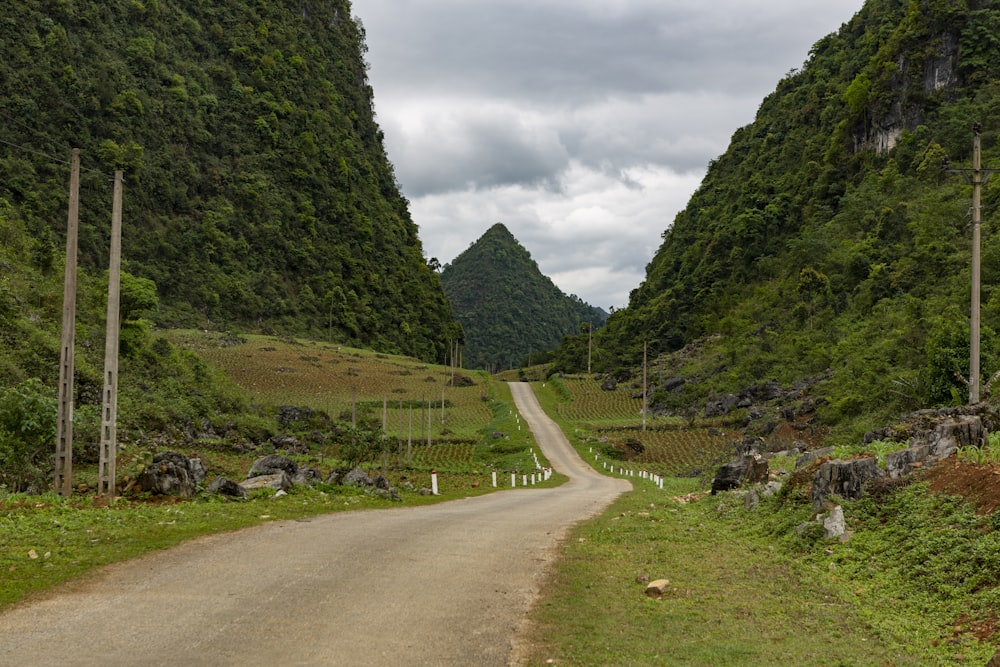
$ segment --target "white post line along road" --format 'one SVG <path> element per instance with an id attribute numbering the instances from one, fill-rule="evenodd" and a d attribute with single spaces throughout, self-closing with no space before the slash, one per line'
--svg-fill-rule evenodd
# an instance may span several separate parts
<path id="1" fill-rule="evenodd" d="M 570 526 L 601 511 L 631 484 L 596 473 L 578 457 L 556 425 L 541 411 L 529 385 L 517 382 L 510 385 L 517 405 L 554 468 L 572 479 L 559 488 L 518 488 L 431 506 L 337 513 L 301 521 L 278 522 L 238 532 L 201 538 L 143 558 L 111 566 L 29 604 L 20 605 L 0 616 L 0 665 L 23 666 L 242 665 L 339 665 L 504 666 L 515 660 L 517 636 L 551 559 Z"/>

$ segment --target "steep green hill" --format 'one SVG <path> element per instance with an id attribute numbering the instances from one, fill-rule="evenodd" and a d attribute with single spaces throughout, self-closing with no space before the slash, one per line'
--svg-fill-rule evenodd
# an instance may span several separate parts
<path id="1" fill-rule="evenodd" d="M 110 175 L 117 167 L 126 171 L 124 266 L 129 273 L 155 282 L 161 304 L 154 320 L 162 324 L 246 328 L 300 333 L 443 361 L 453 319 L 436 274 L 427 267 L 406 200 L 400 195 L 373 112 L 373 93 L 366 75 L 364 28 L 352 18 L 349 0 L 250 1 L 246 0 L 75 0 L 71 2 L 27 1 L 5 4 L 0 20 L 0 211 L 6 228 L 41 269 L 50 269 L 64 233 L 69 149 L 79 146 L 83 159 L 80 259 L 85 270 L 97 275 L 106 267 L 111 194 Z"/>
<path id="2" fill-rule="evenodd" d="M 503 369 L 529 361 L 539 362 L 544 352 L 556 346 L 564 335 L 577 333 L 589 323 L 596 330 L 607 317 L 603 310 L 585 304 L 578 297 L 566 295 L 548 278 L 542 274 L 528 252 L 501 223 L 497 223 L 442 270 L 441 279 L 445 292 L 464 331 L 464 364 L 470 368 Z"/>
<path id="3" fill-rule="evenodd" d="M 815 44 L 802 68 L 787 75 L 761 104 L 754 122 L 734 133 L 728 150 L 710 165 L 703 183 L 667 231 L 641 285 L 631 293 L 629 307 L 613 314 L 599 337 L 597 362 L 606 370 L 638 365 L 644 340 L 652 351 L 665 355 L 697 342 L 701 353 L 663 357 L 656 406 L 669 409 L 773 379 L 787 386 L 803 378 L 830 373 L 821 385 L 820 420 L 850 434 L 917 407 L 962 403 L 967 395 L 970 274 L 970 187 L 962 177 L 941 169 L 946 154 L 954 166 L 970 166 L 974 121 L 983 123 L 983 165 L 1000 166 L 1000 2 L 870 0 L 851 21 Z M 992 231 L 999 191 L 990 183 L 983 199 L 983 372 L 986 380 L 999 368 L 1000 352 L 995 331 L 1000 315 L 1000 238 Z M 562 349 L 556 368 L 579 371 L 583 362 L 579 344 Z M 687 379 L 681 390 L 665 391 L 670 375 Z"/>

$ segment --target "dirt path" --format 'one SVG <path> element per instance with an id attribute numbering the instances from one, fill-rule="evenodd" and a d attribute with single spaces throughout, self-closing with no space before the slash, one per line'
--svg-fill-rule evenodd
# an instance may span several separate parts
<path id="1" fill-rule="evenodd" d="M 604 509 L 629 483 L 601 476 L 579 459 L 555 424 L 542 413 L 528 384 L 511 384 L 516 403 L 555 469 L 571 477 L 571 482 L 554 489 L 517 489 L 426 507 L 334 514 L 297 522 L 281 522 L 234 533 L 203 538 L 148 557 L 113 566 L 50 597 L 0 614 L 0 665 L 63 665 L 112 667 L 130 665 L 508 665 L 516 634 L 537 591 L 544 569 L 569 526 Z"/>

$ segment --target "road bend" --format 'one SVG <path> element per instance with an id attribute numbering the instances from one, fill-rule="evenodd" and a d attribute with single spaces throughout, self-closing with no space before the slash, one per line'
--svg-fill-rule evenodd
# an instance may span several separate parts
<path id="1" fill-rule="evenodd" d="M 516 659 L 518 634 L 562 538 L 572 525 L 599 512 L 631 485 L 596 473 L 578 457 L 558 427 L 542 412 L 528 383 L 510 384 L 517 407 L 552 466 L 571 480 L 558 488 L 517 488 L 431 506 L 337 513 L 304 520 L 278 522 L 236 532 L 200 538 L 142 558 L 110 566 L 32 602 L 19 605 L 0 616 L 0 665 L 22 666 L 243 665 L 337 665 L 506 666 Z"/>

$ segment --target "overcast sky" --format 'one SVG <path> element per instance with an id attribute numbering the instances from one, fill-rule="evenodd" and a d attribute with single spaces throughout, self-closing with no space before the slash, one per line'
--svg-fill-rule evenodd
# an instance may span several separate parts
<path id="1" fill-rule="evenodd" d="M 735 130 L 752 122 L 761 101 L 790 70 L 802 67 L 813 44 L 845 23 L 864 5 L 861 0 L 409 0 L 354 0 L 353 9 L 366 29 L 376 112 L 398 180 L 409 203 L 426 255 L 448 264 L 495 223 L 502 221 L 561 290 L 607 310 L 627 306 L 629 291 L 639 286 L 662 235 L 702 180 L 709 161 L 724 153 Z"/>

